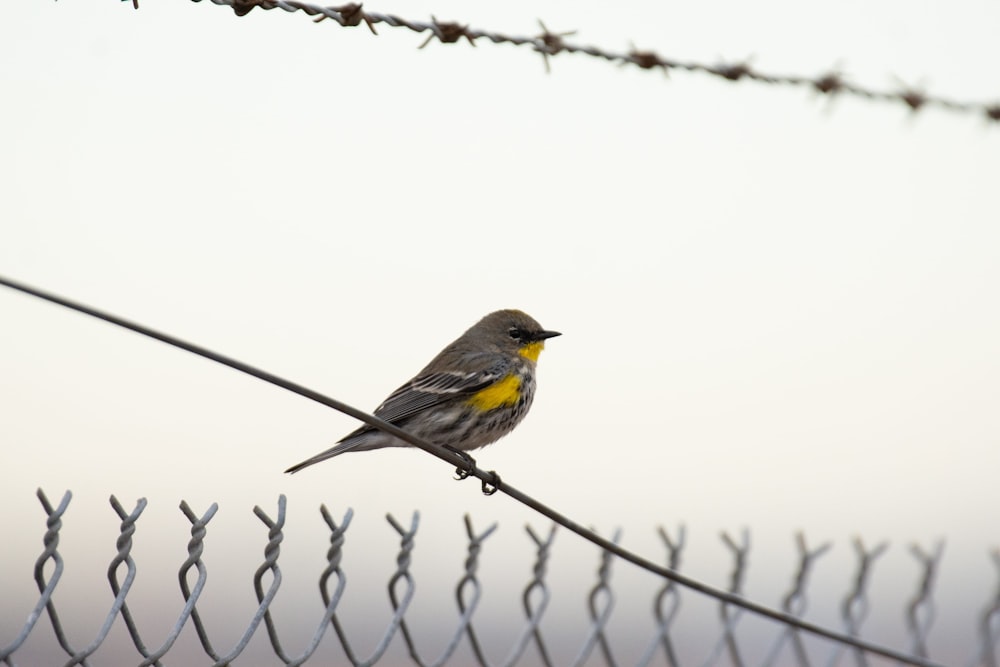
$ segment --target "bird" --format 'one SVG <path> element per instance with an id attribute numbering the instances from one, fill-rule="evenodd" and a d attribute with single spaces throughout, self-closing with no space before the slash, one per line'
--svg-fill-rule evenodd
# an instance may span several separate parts
<path id="1" fill-rule="evenodd" d="M 445 447 L 459 454 L 472 469 L 474 461 L 466 452 L 486 446 L 511 432 L 523 419 L 532 405 L 536 388 L 536 363 L 547 339 L 562 335 L 556 331 L 545 330 L 536 320 L 520 310 L 506 309 L 489 313 L 440 352 L 423 370 L 388 396 L 374 411 L 375 416 L 400 428 L 415 436 Z M 349 451 L 366 451 L 390 447 L 407 447 L 411 444 L 366 424 L 341 439 L 332 447 L 288 468 L 285 472 L 291 474 Z M 459 469 L 460 479 L 470 474 Z"/>

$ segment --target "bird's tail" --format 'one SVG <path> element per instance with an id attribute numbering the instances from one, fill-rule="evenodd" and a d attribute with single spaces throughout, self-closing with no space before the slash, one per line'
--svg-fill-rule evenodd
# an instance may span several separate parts
<path id="1" fill-rule="evenodd" d="M 334 457 L 349 451 L 374 449 L 385 446 L 376 442 L 371 442 L 369 436 L 378 435 L 378 431 L 369 430 L 348 436 L 331 448 L 307 459 L 287 469 L 285 473 L 295 473 L 307 467 Z"/>

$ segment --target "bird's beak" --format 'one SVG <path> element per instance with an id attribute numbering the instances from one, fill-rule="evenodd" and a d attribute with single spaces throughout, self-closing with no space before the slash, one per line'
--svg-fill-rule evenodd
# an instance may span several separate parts
<path id="1" fill-rule="evenodd" d="M 534 336 L 534 339 L 537 341 L 545 340 L 546 339 L 556 337 L 562 335 L 560 332 L 552 331 L 541 331 Z"/>

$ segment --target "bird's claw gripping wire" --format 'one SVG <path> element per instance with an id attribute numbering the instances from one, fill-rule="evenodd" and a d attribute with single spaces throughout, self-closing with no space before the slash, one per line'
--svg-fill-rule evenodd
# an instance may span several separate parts
<path id="1" fill-rule="evenodd" d="M 498 490 L 501 483 L 501 477 L 494 471 L 492 470 L 488 473 L 491 478 L 482 481 L 482 494 L 489 496 L 495 494 Z"/>
<path id="2" fill-rule="evenodd" d="M 463 460 L 463 465 L 457 466 L 455 473 L 455 480 L 463 480 L 472 475 L 476 467 L 476 461 L 472 456 L 465 452 L 448 445 L 443 445 L 444 448 L 455 454 Z"/>
<path id="3" fill-rule="evenodd" d="M 443 447 L 460 457 L 463 461 L 463 465 L 457 467 L 455 473 L 455 479 L 459 481 L 472 476 L 474 471 L 477 466 L 474 458 L 466 452 L 444 444 Z M 482 481 L 482 491 L 484 495 L 493 495 L 498 491 L 501 480 L 500 476 L 494 471 L 489 471 L 489 478 Z"/>

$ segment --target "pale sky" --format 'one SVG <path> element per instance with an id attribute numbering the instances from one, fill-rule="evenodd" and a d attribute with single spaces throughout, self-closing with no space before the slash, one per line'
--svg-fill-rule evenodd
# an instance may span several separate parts
<path id="1" fill-rule="evenodd" d="M 841 97 L 832 101 L 802 89 L 622 67 L 579 54 L 554 57 L 550 74 L 530 49 L 490 43 L 418 46 L 425 36 L 380 25 L 378 37 L 284 12 L 255 10 L 242 19 L 211 3 L 82 1 L 23 0 L 5 7 L 0 25 L 0 154 L 0 274 L 88 303 L 239 359 L 368 410 L 480 317 L 496 308 L 520 308 L 564 335 L 549 343 L 539 362 L 539 388 L 533 411 L 514 434 L 476 455 L 482 467 L 605 535 L 622 526 L 624 545 L 662 561 L 656 526 L 688 525 L 687 572 L 723 587 L 730 565 L 717 533 L 752 530 L 750 597 L 776 605 L 793 575 L 795 530 L 835 545 L 816 586 L 815 620 L 831 623 L 854 570 L 850 539 L 892 542 L 873 592 L 881 640 L 905 647 L 899 619 L 919 573 L 907 545 L 948 541 L 937 593 L 946 611 L 932 634 L 938 652 L 973 640 L 973 621 L 997 583 L 986 552 L 1000 544 L 1000 308 L 1000 128 L 977 117 Z M 344 456 L 290 478 L 284 468 L 329 446 L 356 425 L 350 419 L 246 376 L 79 315 L 0 288 L 0 437 L 7 513 L 2 585 L 19 594 L 0 601 L 0 648 L 10 641 L 33 602 L 31 572 L 46 524 L 33 492 L 75 493 L 62 542 L 69 570 L 61 604 L 111 599 L 104 577 L 118 527 L 106 497 L 149 498 L 135 547 L 152 565 L 145 584 L 180 607 L 174 572 L 183 559 L 188 527 L 175 506 L 184 498 L 200 513 L 217 501 L 216 596 L 247 589 L 267 532 L 250 513 L 255 503 L 273 513 L 278 493 L 289 496 L 288 560 L 310 558 L 307 572 L 286 582 L 313 597 L 327 539 L 316 508 L 355 509 L 354 581 L 370 581 L 380 619 L 397 541 L 382 516 L 422 511 L 424 530 L 415 568 L 446 609 L 461 567 L 461 515 L 501 526 L 482 577 L 498 598 L 529 580 L 532 550 L 522 526 L 548 523 L 501 495 L 483 499 L 475 482 L 453 483 L 449 467 L 421 452 L 392 450 Z M 670 58 L 710 63 L 747 58 L 762 71 L 815 76 L 837 66 L 856 83 L 892 91 L 907 83 L 959 100 L 995 102 L 1000 8 L 994 2 L 688 3 L 507 3 L 483 6 L 449 1 L 366 5 L 366 9 L 525 35 L 537 34 L 537 17 L 581 43 L 625 51 L 631 43 Z M 571 581 L 562 604 L 581 620 L 598 553 L 564 531 L 552 577 Z M 621 606 L 646 625 L 652 580 L 615 565 L 642 593 Z M 495 602 L 517 620 L 518 600 Z M 83 622 L 75 644 L 87 644 L 92 628 Z M 253 614 L 249 595 L 235 616 Z"/>

